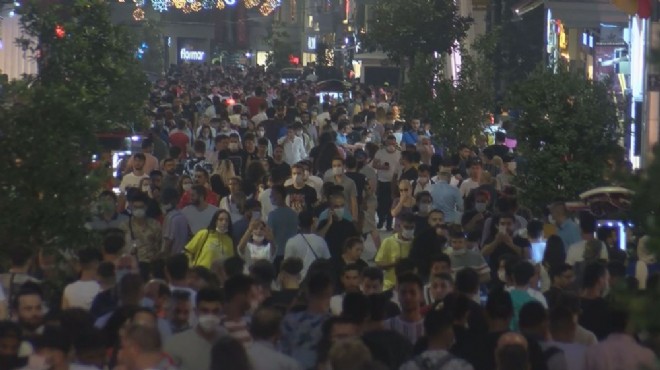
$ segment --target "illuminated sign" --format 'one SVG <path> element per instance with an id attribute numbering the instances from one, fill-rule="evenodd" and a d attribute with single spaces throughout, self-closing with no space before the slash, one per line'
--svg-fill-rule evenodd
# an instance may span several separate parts
<path id="1" fill-rule="evenodd" d="M 309 38 L 308 36 L 307 45 L 309 50 L 316 50 L 316 37 L 314 36 L 310 36 Z"/>
<path id="2" fill-rule="evenodd" d="M 201 51 L 198 51 L 188 50 L 184 48 L 183 47 L 180 51 L 180 59 L 186 61 L 203 61 L 205 56 L 205 52 Z"/>

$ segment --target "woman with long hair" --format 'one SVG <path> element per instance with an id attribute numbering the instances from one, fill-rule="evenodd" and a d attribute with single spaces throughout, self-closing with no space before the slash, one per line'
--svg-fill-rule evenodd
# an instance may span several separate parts
<path id="1" fill-rule="evenodd" d="M 189 258 L 190 262 L 190 266 L 203 266 L 210 269 L 213 262 L 220 259 L 224 260 L 235 255 L 234 246 L 231 236 L 232 234 L 232 228 L 231 215 L 226 210 L 218 210 L 212 218 L 207 229 L 203 229 L 196 233 L 195 235 L 185 247 L 185 251 Z"/>
<path id="2" fill-rule="evenodd" d="M 229 180 L 235 176 L 235 172 L 233 162 L 229 160 L 225 159 L 218 162 L 210 179 L 211 189 L 222 197 L 226 196 L 230 193 L 229 188 Z"/>
<path id="3" fill-rule="evenodd" d="M 566 257 L 566 253 L 564 244 L 561 238 L 556 235 L 552 235 L 547 239 L 542 261 L 540 268 L 541 291 L 544 292 L 548 290 L 552 284 L 550 279 L 549 272 L 558 268 L 565 263 Z"/>

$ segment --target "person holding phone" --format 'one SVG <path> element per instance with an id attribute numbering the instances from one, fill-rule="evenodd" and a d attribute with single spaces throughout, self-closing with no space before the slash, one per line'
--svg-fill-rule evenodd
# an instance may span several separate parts
<path id="1" fill-rule="evenodd" d="M 381 229 L 385 224 L 388 230 L 392 230 L 393 215 L 391 215 L 392 199 L 392 185 L 395 180 L 395 175 L 398 171 L 398 164 L 401 157 L 401 153 L 397 148 L 396 139 L 392 134 L 386 138 L 385 147 L 380 149 L 375 155 L 372 164 L 373 168 L 377 170 L 377 196 L 378 206 L 377 211 L 379 220 L 376 228 Z"/>
<path id="2" fill-rule="evenodd" d="M 489 260 L 489 264 L 491 271 L 492 279 L 496 278 L 498 268 L 497 264 L 503 255 L 512 254 L 519 256 L 524 259 L 530 259 L 530 244 L 528 240 L 514 235 L 514 228 L 515 216 L 512 214 L 501 214 L 497 220 L 497 233 L 492 237 L 490 241 L 486 243 L 482 249 L 482 254 Z"/>

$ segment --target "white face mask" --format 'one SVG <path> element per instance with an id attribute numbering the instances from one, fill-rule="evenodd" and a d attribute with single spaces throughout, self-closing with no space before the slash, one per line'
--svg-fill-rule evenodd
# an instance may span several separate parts
<path id="1" fill-rule="evenodd" d="M 343 168 L 341 167 L 333 167 L 332 169 L 333 175 L 339 175 L 343 174 Z"/>
<path id="2" fill-rule="evenodd" d="M 228 232 L 228 227 L 226 226 L 217 226 L 216 229 L 216 231 L 222 234 L 224 234 Z"/>
<path id="3" fill-rule="evenodd" d="M 419 177 L 418 179 L 418 183 L 422 184 L 423 185 L 427 184 L 429 182 L 429 178 L 427 177 Z"/>
<path id="4" fill-rule="evenodd" d="M 466 253 L 467 249 L 463 248 L 464 249 L 457 249 L 459 250 L 454 249 L 452 250 L 452 254 L 455 255 L 464 255 Z"/>
<path id="5" fill-rule="evenodd" d="M 406 240 L 412 240 L 414 237 L 414 229 L 402 229 L 401 233 L 401 237 Z"/>
<path id="6" fill-rule="evenodd" d="M 137 218 L 144 218 L 146 215 L 146 210 L 144 209 L 135 209 L 134 211 L 133 209 L 132 215 Z"/>
<path id="7" fill-rule="evenodd" d="M 386 149 L 387 151 L 391 153 L 395 151 L 396 149 L 397 148 L 393 145 L 388 145 Z"/>
<path id="8" fill-rule="evenodd" d="M 294 178 L 294 182 L 299 185 L 300 185 L 304 184 L 305 180 L 303 175 L 296 175 Z"/>
<path id="9" fill-rule="evenodd" d="M 341 220 L 342 218 L 343 220 L 344 213 L 344 209 L 342 208 L 338 208 L 340 209 L 334 209 L 334 213 L 337 218 Z"/>
<path id="10" fill-rule="evenodd" d="M 238 143 L 230 143 L 229 145 L 229 149 L 233 151 L 235 151 L 239 149 Z"/>
<path id="11" fill-rule="evenodd" d="M 210 314 L 207 314 L 199 316 L 198 321 L 199 326 L 204 332 L 209 333 L 216 331 L 220 323 L 220 319 L 218 316 Z"/>
<path id="12" fill-rule="evenodd" d="M 184 184 L 183 183 L 182 188 L 184 191 L 188 191 L 192 188 L 192 184 Z"/>
<path id="13" fill-rule="evenodd" d="M 517 167 L 517 166 L 516 162 L 511 162 L 507 163 L 507 166 L 510 171 L 515 171 Z"/>
<path id="14" fill-rule="evenodd" d="M 253 233 L 252 238 L 252 240 L 257 243 L 261 243 L 264 239 L 264 236 L 262 235 L 254 235 Z"/>
<path id="15" fill-rule="evenodd" d="M 372 138 L 370 137 L 366 137 L 365 139 L 365 143 L 368 143 L 372 141 Z"/>
<path id="16" fill-rule="evenodd" d="M 261 130 L 260 130 L 258 131 L 257 132 L 259 137 L 263 137 L 265 135 L 265 131 Z"/>

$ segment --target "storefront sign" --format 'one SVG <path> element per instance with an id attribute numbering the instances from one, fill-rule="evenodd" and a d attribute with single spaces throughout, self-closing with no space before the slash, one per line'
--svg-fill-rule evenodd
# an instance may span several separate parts
<path id="1" fill-rule="evenodd" d="M 182 48 L 180 51 L 180 59 L 183 61 L 203 61 L 205 57 L 205 52 L 201 51 L 187 50 L 186 48 Z"/>

